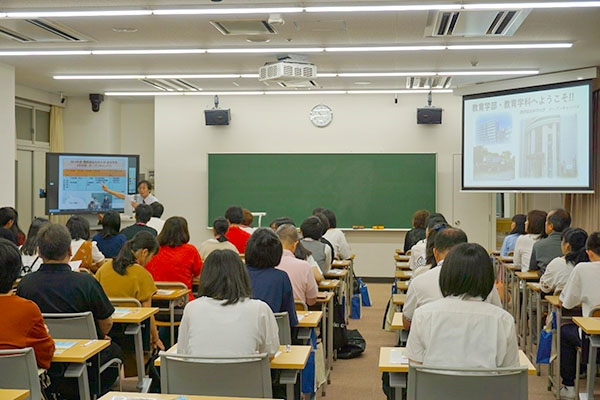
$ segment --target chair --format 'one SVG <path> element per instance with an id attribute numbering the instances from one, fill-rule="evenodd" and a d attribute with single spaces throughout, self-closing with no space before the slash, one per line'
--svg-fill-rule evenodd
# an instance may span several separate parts
<path id="1" fill-rule="evenodd" d="M 166 394 L 185 393 L 191 395 L 267 398 L 272 398 L 271 374 L 267 353 L 246 356 L 224 357 L 203 357 L 160 352 L 161 366 L 161 393 Z"/>
<path id="2" fill-rule="evenodd" d="M 281 312 L 279 313 L 274 313 L 275 318 L 278 326 L 279 334 L 279 340 L 281 345 L 292 345 L 291 335 L 291 331 L 289 319 L 289 316 L 287 312 Z"/>
<path id="3" fill-rule="evenodd" d="M 438 368 L 415 365 L 410 365 L 407 386 L 408 400 L 456 400 L 485 398 L 487 400 L 524 400 L 528 398 L 528 367 L 484 369 L 460 369 Z"/>
<path id="4" fill-rule="evenodd" d="M 80 313 L 43 313 L 42 315 L 45 322 L 48 327 L 50 335 L 54 338 L 67 339 L 84 339 L 97 340 L 98 337 L 95 323 L 91 311 Z M 122 360 L 118 358 L 114 358 L 99 366 L 99 373 L 101 374 L 108 368 L 112 366 L 118 368 L 120 377 L 121 375 Z M 120 391 L 122 391 L 122 380 L 119 378 Z"/>
<path id="5" fill-rule="evenodd" d="M 33 349 L 29 347 L 21 349 L 0 350 L 0 371 L 3 371 L 0 375 L 0 388 L 7 389 L 14 389 L 29 390 L 29 400 L 43 400 L 36 361 Z"/>
<path id="6" fill-rule="evenodd" d="M 577 393 L 579 393 L 580 379 L 580 369 L 582 353 L 582 348 L 580 345 L 577 349 L 576 358 L 575 391 Z M 596 305 L 590 310 L 589 317 L 593 317 L 596 318 L 600 317 L 600 305 Z M 591 347 L 591 342 L 590 345 Z"/>
<path id="7" fill-rule="evenodd" d="M 168 322 L 169 314 L 169 308 L 159 307 L 159 312 L 155 318 L 155 322 L 157 327 L 171 327 L 169 320 Z M 156 286 L 159 290 L 175 290 L 188 289 L 187 285 L 181 282 L 155 282 Z M 175 309 L 175 315 L 182 315 L 184 310 L 179 310 Z M 160 316 L 166 316 L 167 321 L 163 321 L 159 320 Z M 173 326 L 180 326 L 180 321 L 175 321 Z"/>
<path id="8" fill-rule="evenodd" d="M 134 298 L 109 298 L 109 300 L 114 307 L 122 307 L 137 308 L 141 308 L 142 306 L 139 300 L 138 300 Z"/>
<path id="9" fill-rule="evenodd" d="M 294 300 L 295 304 L 296 311 L 308 311 L 308 306 L 305 302 L 301 300 L 296 299 Z"/>

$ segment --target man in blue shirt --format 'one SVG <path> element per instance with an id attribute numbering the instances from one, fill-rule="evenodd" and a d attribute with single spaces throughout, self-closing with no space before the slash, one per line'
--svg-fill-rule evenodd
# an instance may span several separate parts
<path id="1" fill-rule="evenodd" d="M 292 285 L 286 272 L 274 268 L 280 263 L 283 251 L 281 243 L 277 235 L 271 230 L 267 228 L 260 228 L 253 233 L 246 246 L 245 258 L 250 279 L 252 290 L 253 298 L 261 300 L 268 304 L 274 313 L 283 312 L 288 312 L 291 327 L 295 327 L 298 323 L 294 301 Z"/>

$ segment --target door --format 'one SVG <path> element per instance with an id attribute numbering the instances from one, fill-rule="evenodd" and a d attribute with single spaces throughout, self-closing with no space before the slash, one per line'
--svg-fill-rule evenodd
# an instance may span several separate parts
<path id="1" fill-rule="evenodd" d="M 461 192 L 462 158 L 460 154 L 453 154 L 453 208 L 451 224 L 465 231 L 470 242 L 478 243 L 489 250 L 495 250 L 495 246 L 493 246 L 495 233 L 495 219 L 493 195 L 489 193 Z"/>
<path id="2" fill-rule="evenodd" d="M 19 214 L 19 226 L 26 232 L 33 218 L 34 213 L 33 206 L 33 151 L 25 150 L 17 150 L 17 195 L 16 208 Z"/>

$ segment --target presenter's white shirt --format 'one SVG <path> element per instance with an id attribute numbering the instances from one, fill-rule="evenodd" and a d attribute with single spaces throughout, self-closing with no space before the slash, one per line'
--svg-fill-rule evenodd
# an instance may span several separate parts
<path id="1" fill-rule="evenodd" d="M 583 316 L 588 316 L 591 309 L 595 306 L 600 305 L 600 262 L 584 262 L 576 265 L 568 280 L 566 285 L 560 296 L 564 308 L 571 309 L 581 304 Z"/>
<path id="2" fill-rule="evenodd" d="M 326 239 L 331 243 L 333 247 L 335 252 L 334 257 L 340 259 L 348 259 L 352 256 L 352 252 L 344 234 L 341 230 L 336 228 L 332 228 L 327 231 L 324 235 L 325 239 Z"/>
<path id="3" fill-rule="evenodd" d="M 105 259 L 105 257 L 102 252 L 98 249 L 96 241 L 92 241 L 92 259 L 95 264 L 99 263 Z M 74 256 L 85 241 L 86 240 L 80 239 L 76 240 L 72 240 L 71 243 L 71 247 L 72 255 Z"/>
<path id="4" fill-rule="evenodd" d="M 420 267 L 426 265 L 426 239 L 422 239 L 414 245 L 411 249 L 411 253 L 409 261 L 409 266 L 411 270 L 415 270 Z"/>
<path id="5" fill-rule="evenodd" d="M 527 272 L 529 269 L 529 265 L 534 244 L 539 240 L 539 234 L 526 234 L 519 236 L 516 242 L 514 250 L 514 255 L 513 260 L 515 267 L 520 267 L 522 272 Z"/>
<path id="6" fill-rule="evenodd" d="M 154 217 L 153 217 L 145 224 L 148 226 L 155 229 L 158 232 L 156 233 L 160 233 L 165 223 L 165 221 L 160 218 Z"/>
<path id="7" fill-rule="evenodd" d="M 271 357 L 278 351 L 279 345 L 278 326 L 272 311 L 268 305 L 260 300 L 250 299 L 239 300 L 236 304 L 223 306 L 224 301 L 203 296 L 187 304 L 185 308 L 179 331 L 177 354 L 208 356 L 246 356 L 261 353 L 268 353 Z"/>
<path id="8" fill-rule="evenodd" d="M 546 293 L 555 293 L 558 291 L 563 289 L 567 282 L 574 268 L 573 264 L 567 262 L 564 257 L 557 257 L 550 262 L 540 280 L 540 286 L 542 291 Z"/>
<path id="9" fill-rule="evenodd" d="M 510 314 L 501 308 L 482 301 L 480 298 L 467 300 L 456 297 L 446 297 L 422 306 L 416 310 L 412 321 L 405 354 L 411 360 L 421 362 L 425 365 L 438 367 L 479 368 L 516 367 L 520 365 L 514 319 Z"/>
<path id="10" fill-rule="evenodd" d="M 443 264 L 426 272 L 414 279 L 408 287 L 407 295 L 405 303 L 403 307 L 403 316 L 412 321 L 415 310 L 424 305 L 443 298 L 439 283 L 440 274 Z M 495 285 L 485 301 L 498 307 L 502 307 L 498 292 Z"/>
<path id="11" fill-rule="evenodd" d="M 136 194 L 134 198 L 135 202 L 138 204 L 145 204 L 149 205 L 155 202 L 158 202 L 158 199 L 150 193 L 146 198 L 143 198 L 140 194 Z"/>

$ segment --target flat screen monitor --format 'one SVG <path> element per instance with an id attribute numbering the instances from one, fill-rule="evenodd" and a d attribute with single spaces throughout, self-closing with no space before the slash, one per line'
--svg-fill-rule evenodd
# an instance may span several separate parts
<path id="1" fill-rule="evenodd" d="M 46 211 L 47 215 L 56 214 L 100 213 L 112 210 L 119 212 L 124 212 L 124 200 L 110 194 L 103 190 L 103 183 L 109 190 L 127 195 L 134 195 L 137 190 L 139 175 L 139 155 L 74 154 L 70 153 L 47 153 L 46 160 Z"/>
<path id="2" fill-rule="evenodd" d="M 566 192 L 592 192 L 591 153 L 592 123 L 591 100 L 592 93 L 590 80 L 572 82 L 463 96 L 462 174 L 462 190 L 501 192 L 539 192 L 543 191 Z"/>

